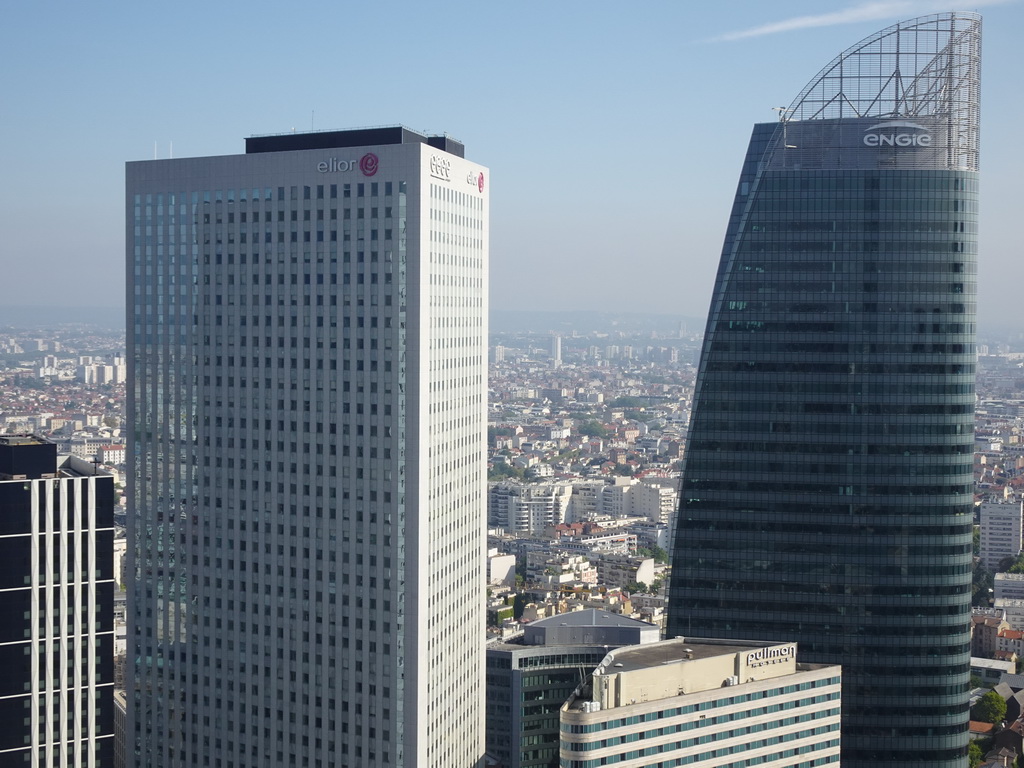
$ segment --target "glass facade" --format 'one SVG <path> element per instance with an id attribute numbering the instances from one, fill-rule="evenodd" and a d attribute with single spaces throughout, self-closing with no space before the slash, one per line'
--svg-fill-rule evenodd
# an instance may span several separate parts
<path id="1" fill-rule="evenodd" d="M 802 661 L 843 664 L 843 761 L 845 767 L 889 761 L 928 766 L 962 766 L 965 761 L 969 654 L 968 626 L 972 556 L 974 363 L 978 180 L 976 147 L 977 73 L 980 20 L 972 14 L 947 14 L 914 20 L 880 32 L 837 58 L 775 123 L 755 127 L 737 193 L 714 291 L 699 371 L 677 525 L 668 634 L 799 642 Z M 872 103 L 866 75 L 854 87 L 836 74 L 872 70 L 878 94 Z M 952 88 L 926 88 L 945 71 Z M 889 89 L 902 71 L 907 82 Z"/>
<path id="2" fill-rule="evenodd" d="M 510 768 L 553 768 L 559 765 L 558 735 L 559 731 L 559 710 L 586 677 L 607 656 L 608 646 L 584 647 L 524 647 L 502 646 L 487 649 L 487 687 L 486 742 L 488 754 Z"/>
<path id="3" fill-rule="evenodd" d="M 0 435 L 0 617 L 0 742 L 0 766 L 80 766 L 87 768 L 112 765 L 114 757 L 114 482 L 111 475 L 98 471 L 93 463 L 76 457 L 58 457 L 56 445 L 31 435 Z"/>

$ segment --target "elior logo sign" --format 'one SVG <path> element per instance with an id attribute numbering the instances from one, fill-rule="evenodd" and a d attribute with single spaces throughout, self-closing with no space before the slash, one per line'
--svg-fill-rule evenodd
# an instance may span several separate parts
<path id="1" fill-rule="evenodd" d="M 485 184 L 483 171 L 478 173 L 470 171 L 467 175 L 466 179 L 467 185 L 476 186 L 481 193 L 483 192 Z"/>
<path id="2" fill-rule="evenodd" d="M 364 176 L 371 177 L 375 175 L 378 171 L 379 159 L 374 153 L 367 153 L 360 159 L 359 164 L 360 169 Z"/>
<path id="3" fill-rule="evenodd" d="M 335 172 L 349 172 L 354 170 L 357 164 L 355 160 L 340 160 L 336 158 L 330 158 L 329 160 L 318 163 L 317 170 L 322 173 Z M 366 153 L 358 162 L 358 167 L 364 176 L 371 177 L 377 173 L 379 165 L 379 159 L 374 153 Z"/>
<path id="4" fill-rule="evenodd" d="M 891 120 L 868 127 L 863 138 L 863 143 L 867 146 L 895 146 L 902 147 L 915 146 L 926 147 L 931 146 L 932 137 L 928 128 L 919 124 L 902 120 Z"/>

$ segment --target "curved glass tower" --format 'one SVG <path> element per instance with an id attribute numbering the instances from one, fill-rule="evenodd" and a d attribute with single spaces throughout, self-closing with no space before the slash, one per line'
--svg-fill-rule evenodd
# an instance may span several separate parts
<path id="1" fill-rule="evenodd" d="M 955 13 L 918 18 L 880 31 L 835 58 L 773 123 L 755 126 L 737 190 L 713 295 L 696 389 L 673 562 L 669 634 L 799 642 L 801 660 L 844 665 L 842 765 L 847 768 L 891 761 L 933 767 L 966 765 L 971 560 L 980 17 Z"/>

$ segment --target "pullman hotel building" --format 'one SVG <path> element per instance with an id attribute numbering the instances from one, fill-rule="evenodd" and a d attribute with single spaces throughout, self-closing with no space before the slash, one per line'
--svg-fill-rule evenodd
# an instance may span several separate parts
<path id="1" fill-rule="evenodd" d="M 398 127 L 249 138 L 245 154 L 129 163 L 127 167 L 127 247 L 129 403 L 129 605 L 133 606 L 128 664 L 129 748 L 138 766 L 438 766 L 474 767 L 483 757 L 486 368 L 489 179 L 484 168 L 465 159 L 463 145 L 447 136 L 427 136 Z"/>
<path id="2" fill-rule="evenodd" d="M 905 21 L 868 37 L 827 64 L 774 123 L 755 126 L 740 178 L 713 294 L 697 381 L 675 541 L 668 634 L 799 643 L 800 661 L 843 666 L 842 765 L 849 768 L 888 763 L 954 768 L 966 762 L 969 664 L 978 168 L 980 17 L 969 13 L 948 13 Z"/>

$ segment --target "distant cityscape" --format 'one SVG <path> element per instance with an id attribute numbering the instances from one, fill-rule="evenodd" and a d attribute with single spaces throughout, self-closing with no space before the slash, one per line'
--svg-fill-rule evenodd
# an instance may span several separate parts
<path id="1" fill-rule="evenodd" d="M 1024 332 L 977 328 L 980 16 L 958 12 L 914 18 L 879 31 L 836 56 L 772 122 L 755 125 L 741 171 L 707 318 L 637 314 L 492 311 L 489 272 L 491 170 L 467 158 L 462 141 L 401 126 L 250 136 L 238 154 L 131 162 L 126 165 L 126 322 L 105 311 L 0 312 L 0 763 L 61 766 L 268 768 L 286 765 L 442 768 L 722 768 L 1010 767 L 1024 755 Z"/>
<path id="2" fill-rule="evenodd" d="M 559 335 L 549 331 L 502 331 L 491 334 L 489 370 L 487 612 L 489 674 L 493 675 L 531 648 L 523 632 L 568 614 L 601 623 L 595 616 L 622 617 L 661 635 L 666 624 L 668 560 L 679 499 L 678 484 L 701 342 L 700 323 L 662 317 L 660 334 L 616 330 L 624 321 L 615 315 L 596 313 L 583 319 L 565 312 Z M 115 482 L 115 652 L 117 683 L 122 685 L 126 646 L 123 561 L 125 546 L 124 379 L 117 366 L 124 356 L 124 332 L 71 322 L 60 328 L 0 327 L 0 430 L 4 434 L 34 433 L 56 443 L 60 452 L 97 465 Z M 982 331 L 978 361 L 975 470 L 976 528 L 979 532 L 972 654 L 977 700 L 1004 675 L 1016 675 L 1024 650 L 1024 590 L 1016 584 L 1024 575 L 1004 573 L 1022 547 L 1021 499 L 1024 494 L 1024 341 Z M 505 715 L 488 718 L 488 732 L 500 743 L 510 724 Z"/>

